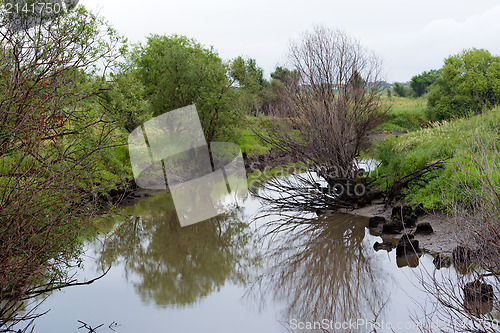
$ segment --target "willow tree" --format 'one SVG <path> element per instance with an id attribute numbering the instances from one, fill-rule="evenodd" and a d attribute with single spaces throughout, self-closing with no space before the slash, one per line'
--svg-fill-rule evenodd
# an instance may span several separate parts
<path id="1" fill-rule="evenodd" d="M 363 47 L 359 41 L 338 30 L 334 30 L 319 26 L 311 32 L 305 32 L 300 39 L 292 43 L 288 53 L 289 65 L 293 71 L 283 81 L 283 102 L 273 108 L 273 114 L 277 120 L 269 123 L 265 132 L 258 134 L 275 149 L 285 152 L 308 166 L 306 171 L 314 170 L 316 175 L 301 176 L 285 186 L 276 183 L 276 190 L 294 191 L 294 199 L 304 204 L 300 198 L 311 198 L 311 188 L 317 187 L 318 177 L 326 182 L 329 189 L 334 189 L 337 199 L 325 199 L 330 206 L 339 204 L 339 192 L 348 192 L 349 187 L 348 182 L 358 177 L 359 172 L 356 160 L 362 148 L 367 142 L 370 131 L 380 124 L 386 111 L 381 100 L 381 60 L 370 51 Z M 311 201 L 318 202 L 315 197 Z"/>

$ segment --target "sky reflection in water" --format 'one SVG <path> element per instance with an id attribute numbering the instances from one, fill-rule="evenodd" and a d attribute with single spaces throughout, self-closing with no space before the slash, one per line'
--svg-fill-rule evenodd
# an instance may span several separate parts
<path id="1" fill-rule="evenodd" d="M 256 199 L 248 197 L 230 214 L 183 228 L 179 224 L 168 191 L 140 200 L 124 208 L 120 215 L 104 220 L 101 225 L 106 231 L 114 230 L 114 236 L 108 239 L 100 238 L 88 244 L 85 261 L 85 270 L 78 273 L 80 279 L 94 277 L 104 266 L 113 265 L 107 276 L 91 285 L 69 289 L 53 294 L 40 308 L 53 309 L 36 323 L 38 332 L 78 332 L 79 319 L 94 327 L 104 322 L 100 332 L 112 332 L 107 326 L 113 322 L 118 323 L 117 332 L 286 332 L 291 319 L 302 322 L 327 320 L 346 321 L 359 319 L 372 320 L 379 314 L 378 321 L 405 322 L 410 321 L 410 312 L 418 308 L 411 299 L 423 299 L 426 295 L 420 290 L 415 269 L 397 267 L 394 252 L 374 251 L 371 245 L 380 238 L 370 235 L 367 228 L 368 219 L 344 214 L 316 217 L 311 214 L 295 214 L 286 225 L 281 224 L 287 217 L 272 215 L 253 221 L 261 205 Z M 418 267 L 433 271 L 432 256 L 423 256 Z"/>

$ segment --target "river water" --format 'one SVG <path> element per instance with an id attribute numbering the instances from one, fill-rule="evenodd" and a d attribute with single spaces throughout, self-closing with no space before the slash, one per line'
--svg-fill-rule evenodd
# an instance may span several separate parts
<path id="1" fill-rule="evenodd" d="M 310 213 L 292 214 L 284 221 L 285 215 L 266 214 L 260 201 L 249 195 L 227 213 L 211 220 L 180 228 L 169 192 L 165 191 L 129 203 L 118 213 L 100 221 L 101 235 L 87 243 L 82 270 L 75 272 L 79 280 L 91 279 L 111 265 L 108 275 L 90 285 L 74 287 L 53 293 L 40 307 L 40 311 L 51 310 L 36 321 L 35 332 L 89 332 L 82 327 L 82 322 L 94 328 L 102 324 L 95 332 L 250 332 L 370 332 L 375 324 L 378 332 L 390 332 L 390 324 L 398 332 L 418 332 L 414 322 L 421 320 L 421 306 L 430 299 L 422 289 L 420 279 L 433 272 L 432 256 L 426 254 L 410 263 L 396 259 L 394 251 L 374 251 L 373 244 L 381 238 L 369 233 L 367 218 L 345 214 L 318 216 Z"/>

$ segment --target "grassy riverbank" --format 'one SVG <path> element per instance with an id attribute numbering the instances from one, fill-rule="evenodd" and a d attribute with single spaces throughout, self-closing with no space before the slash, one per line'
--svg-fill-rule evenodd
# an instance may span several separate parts
<path id="1" fill-rule="evenodd" d="M 496 108 L 471 118 L 439 122 L 433 122 L 426 128 L 398 136 L 387 137 L 374 146 L 374 155 L 381 163 L 381 167 L 377 170 L 379 178 L 385 178 L 377 184 L 383 188 L 400 178 L 441 159 L 447 159 L 443 169 L 434 171 L 434 178 L 423 186 L 414 186 L 407 190 L 407 199 L 414 202 L 422 202 L 426 208 L 446 209 L 458 203 L 470 205 L 482 197 L 481 184 L 485 181 L 500 185 L 500 174 L 492 172 L 499 163 L 498 148 L 498 140 L 500 121 L 500 109 Z"/>
<path id="2" fill-rule="evenodd" d="M 260 138 L 256 135 L 252 129 L 261 131 L 265 129 L 265 123 L 271 121 L 271 117 L 269 117 L 262 115 L 257 116 L 246 116 L 244 120 L 240 125 L 235 131 L 236 142 L 240 147 L 241 151 L 251 156 L 263 154 L 267 154 L 271 151 L 271 146 L 265 142 Z"/>
<path id="3" fill-rule="evenodd" d="M 398 97 L 393 97 L 389 98 L 385 98 L 383 101 L 391 107 L 386 116 L 386 121 L 377 127 L 375 131 L 377 133 L 381 133 L 404 132 L 417 130 L 427 126 L 429 122 L 429 116 L 428 118 L 426 99 L 423 97 L 418 98 Z"/>

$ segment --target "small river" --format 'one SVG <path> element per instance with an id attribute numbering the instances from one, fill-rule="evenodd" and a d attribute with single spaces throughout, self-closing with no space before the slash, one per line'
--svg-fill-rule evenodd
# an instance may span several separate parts
<path id="1" fill-rule="evenodd" d="M 310 213 L 292 214 L 285 225 L 283 215 L 267 214 L 260 201 L 249 195 L 228 213 L 208 221 L 181 228 L 169 192 L 165 191 L 127 203 L 117 214 L 100 221 L 101 236 L 89 241 L 83 258 L 83 269 L 74 273 L 79 280 L 91 279 L 111 265 L 108 275 L 90 285 L 68 288 L 52 294 L 40 307 L 40 311 L 51 310 L 36 321 L 35 332 L 86 332 L 79 320 L 94 328 L 102 324 L 95 332 L 212 332 L 217 333 L 232 332 L 371 332 L 374 321 L 378 326 L 377 332 L 390 332 L 389 323 L 398 332 L 419 332 L 412 322 L 421 315 L 421 307 L 429 298 L 418 281 L 435 270 L 432 256 L 426 254 L 410 262 L 396 258 L 395 251 L 374 251 L 373 244 L 381 239 L 369 232 L 367 218 L 345 214 L 322 216 Z M 112 231 L 113 237 L 102 236 Z"/>

